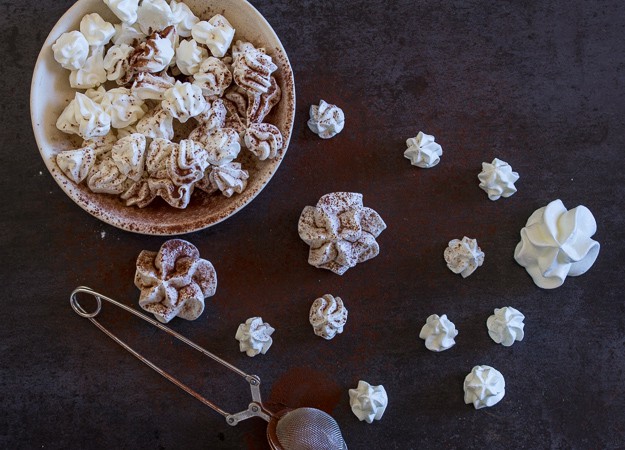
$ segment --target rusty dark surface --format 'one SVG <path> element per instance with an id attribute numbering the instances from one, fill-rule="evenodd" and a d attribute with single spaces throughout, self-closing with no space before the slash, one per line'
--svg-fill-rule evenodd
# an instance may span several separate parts
<path id="1" fill-rule="evenodd" d="M 263 192 L 239 214 L 212 228 L 186 236 L 217 269 L 219 284 L 203 315 L 196 322 L 172 321 L 174 329 L 263 380 L 262 393 L 267 401 L 320 408 L 335 416 L 351 449 L 476 448 L 622 448 L 625 444 L 625 304 L 623 300 L 625 143 L 625 7 L 621 1 L 353 1 L 257 1 L 253 2 L 281 37 L 295 72 L 298 105 L 291 146 L 279 171 Z M 30 129 L 28 102 L 30 75 L 40 47 L 51 27 L 72 2 L 23 0 L 0 2 L 1 41 L 0 166 L 2 183 L 0 237 L 2 325 L 0 329 L 0 448 L 266 449 L 265 423 L 255 419 L 230 428 L 222 418 L 151 371 L 70 310 L 68 295 L 76 285 L 87 285 L 136 307 L 139 293 L 133 285 L 134 262 L 141 249 L 157 250 L 165 239 L 127 233 L 97 221 L 69 200 L 46 171 Z M 595 214 L 602 250 L 592 270 L 552 291 L 538 289 L 511 256 L 529 214 L 558 197 L 570 208 L 583 204 Z M 307 265 L 307 248 L 297 235 L 297 221 L 303 207 L 332 191 L 362 192 L 365 204 L 377 210 L 389 225 L 379 238 L 380 256 L 339 276 Z M 227 410 L 244 409 L 249 398 L 244 384 L 136 320 L 107 307 L 101 320 Z M 506 377 L 506 397 L 493 408 L 477 411 L 463 402 L 462 380 L 475 364 L 493 365 Z M 307 319 L 311 301 L 327 292 L 341 297 L 350 311 L 345 333 L 328 342 L 314 335 Z M 382 421 L 369 425 L 358 421 L 349 408 L 348 391 L 361 379 L 385 386 L 390 402 Z M 450 273 L 441 256 L 448 240 L 465 235 L 476 238 L 487 256 L 483 267 L 466 280 Z M 482 161 L 507 160 L 521 176 L 516 196 L 491 203 L 477 185 Z M 514 306 L 526 315 L 526 338 L 508 349 L 491 342 L 484 323 L 495 307 Z M 266 355 L 250 358 L 239 352 L 234 336 L 239 323 L 258 314 L 275 327 L 274 345 Z M 306 128 L 309 106 L 321 98 L 344 108 L 346 129 L 333 140 L 320 140 Z M 439 354 L 428 352 L 417 335 L 427 316 L 446 313 L 459 329 L 456 347 Z M 445 150 L 440 165 L 428 171 L 413 167 L 403 158 L 404 142 L 420 130 L 435 135 Z"/>

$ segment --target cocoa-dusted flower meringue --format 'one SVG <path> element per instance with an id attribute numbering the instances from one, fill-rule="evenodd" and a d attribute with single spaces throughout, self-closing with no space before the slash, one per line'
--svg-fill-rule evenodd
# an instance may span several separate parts
<path id="1" fill-rule="evenodd" d="M 313 328 L 316 335 L 328 340 L 333 339 L 337 333 L 342 333 L 347 320 L 348 311 L 340 297 L 335 297 L 329 294 L 325 295 L 315 300 L 311 307 L 309 315 L 309 320 Z"/>
<path id="2" fill-rule="evenodd" d="M 425 340 L 425 345 L 428 350 L 435 352 L 440 352 L 448 349 L 455 345 L 455 337 L 459 334 L 455 327 L 454 323 L 449 320 L 445 314 L 439 317 L 439 316 L 435 314 L 428 317 L 425 324 L 422 328 L 419 337 Z"/>
<path id="3" fill-rule="evenodd" d="M 204 132 L 217 128 L 223 128 L 225 125 L 227 110 L 222 99 L 219 98 L 211 100 L 207 100 L 207 105 L 203 112 L 194 118 L 200 123 L 200 126 L 204 128 Z"/>
<path id="4" fill-rule="evenodd" d="M 57 164 L 61 170 L 69 179 L 78 184 L 85 180 L 95 163 L 96 157 L 94 150 L 89 147 L 84 147 L 76 150 L 63 151 L 56 155 L 56 160 Z"/>
<path id="5" fill-rule="evenodd" d="M 176 84 L 165 92 L 162 104 L 163 109 L 169 112 L 174 118 L 178 119 L 181 123 L 185 123 L 191 118 L 200 114 L 206 109 L 206 101 L 200 88 L 188 82 L 182 83 L 176 80 Z"/>
<path id="6" fill-rule="evenodd" d="M 450 241 L 444 252 L 444 257 L 448 268 L 453 272 L 457 274 L 461 274 L 463 278 L 470 276 L 477 268 L 483 264 L 485 255 L 478 245 L 476 239 L 471 239 L 465 236 L 462 240 L 454 239 Z"/>
<path id="7" fill-rule="evenodd" d="M 126 189 L 126 183 L 127 177 L 121 172 L 111 156 L 104 156 L 101 161 L 97 162 L 87 177 L 87 183 L 90 190 L 95 193 L 120 194 Z"/>
<path id="8" fill-rule="evenodd" d="M 187 75 L 193 75 L 200 70 L 200 64 L 208 57 L 208 53 L 206 49 L 199 46 L 195 40 L 191 39 L 189 40 L 182 40 L 179 45 L 176 51 L 176 64 L 182 74 Z"/>
<path id="9" fill-rule="evenodd" d="M 251 152 L 260 160 L 272 159 L 278 157 L 283 147 L 284 141 L 279 129 L 274 125 L 266 123 L 252 123 L 248 128 L 245 133 L 244 141 L 247 148 Z"/>
<path id="10" fill-rule="evenodd" d="M 174 86 L 175 79 L 164 73 L 158 75 L 142 72 L 137 75 L 132 85 L 131 90 L 137 97 L 143 100 L 162 100 L 166 91 Z"/>
<path id="11" fill-rule="evenodd" d="M 327 139 L 332 138 L 343 130 L 345 121 L 345 117 L 342 109 L 335 105 L 328 103 L 321 99 L 319 105 L 312 105 L 310 109 L 310 118 L 307 124 L 310 130 L 317 134 L 320 138 Z"/>
<path id="12" fill-rule="evenodd" d="M 154 32 L 148 37 L 146 41 L 140 43 L 135 49 L 129 60 L 129 67 L 126 75 L 122 80 L 123 84 L 127 82 L 138 73 L 144 72 L 155 73 L 160 72 L 168 68 L 175 54 L 174 46 L 176 35 L 174 27 L 170 26 L 159 32 Z"/>
<path id="13" fill-rule="evenodd" d="M 125 24 L 132 24 L 136 22 L 137 18 L 137 12 L 138 8 L 139 0 L 104 0 L 104 2 L 119 19 Z"/>
<path id="14" fill-rule="evenodd" d="M 378 255 L 379 247 L 375 238 L 387 227 L 378 213 L 372 209 L 363 206 L 362 194 L 343 192 L 337 192 L 322 196 L 315 207 L 306 206 L 300 217 L 298 227 L 299 237 L 310 246 L 309 263 L 315 267 L 327 269 L 341 275 L 358 263 L 366 261 Z"/>
<path id="15" fill-rule="evenodd" d="M 375 420 L 380 420 L 382 417 L 388 404 L 388 397 L 383 385 L 373 386 L 362 380 L 360 380 L 356 389 L 349 389 L 350 404 L 352 411 L 360 421 L 365 421 L 370 424 Z"/>
<path id="16" fill-rule="evenodd" d="M 146 148 L 146 140 L 145 136 L 139 133 L 135 133 L 123 138 L 119 139 L 112 149 L 112 158 L 118 167 L 121 173 L 132 180 L 137 181 L 142 177 L 144 171 Z"/>
<path id="17" fill-rule="evenodd" d="M 249 177 L 248 171 L 242 169 L 240 163 L 231 162 L 220 166 L 214 166 L 203 179 L 197 185 L 197 187 L 209 193 L 215 192 L 219 189 L 225 197 L 230 197 L 235 193 L 239 194 L 243 192 L 247 186 L 247 181 Z"/>
<path id="18" fill-rule="evenodd" d="M 493 406 L 501 400 L 505 394 L 505 381 L 503 375 L 498 371 L 492 367 L 484 365 L 474 366 L 471 372 L 465 378 L 463 387 L 464 389 L 464 400 L 466 404 L 473 404 L 476 409 Z"/>
<path id="19" fill-rule="evenodd" d="M 147 36 L 139 29 L 137 24 L 131 25 L 124 23 L 114 25 L 115 29 L 115 34 L 112 39 L 112 42 L 117 45 L 125 44 L 134 47 Z"/>
<path id="20" fill-rule="evenodd" d="M 80 23 L 80 31 L 85 37 L 89 44 L 89 45 L 97 47 L 107 45 L 115 33 L 115 29 L 112 24 L 107 22 L 97 13 L 91 13 L 93 14 L 88 14 L 83 17 Z"/>
<path id="21" fill-rule="evenodd" d="M 159 249 L 158 253 L 144 250 L 139 255 L 136 263 L 135 284 L 141 291 L 139 305 L 145 310 L 153 314 L 159 322 L 167 323 L 176 316 L 186 320 L 196 320 L 203 312 L 205 299 L 214 295 L 217 287 L 217 274 L 211 262 L 201 258 L 198 250 L 192 243 L 179 239 L 173 239 L 165 242 Z"/>
<path id="22" fill-rule="evenodd" d="M 75 133 L 86 139 L 105 135 L 109 133 L 111 119 L 101 106 L 85 95 L 77 92 L 74 99 L 68 105 L 58 119 L 56 125 L 60 131 L 70 134 Z"/>
<path id="23" fill-rule="evenodd" d="M 78 31 L 72 31 L 67 33 L 63 33 L 52 46 L 52 49 L 54 53 L 54 59 L 64 68 L 70 70 L 77 70 L 83 67 L 89 54 L 89 43 L 83 34 Z"/>
<path id="24" fill-rule="evenodd" d="M 202 61 L 193 77 L 193 84 L 201 88 L 202 92 L 205 96 L 222 96 L 224 92 L 232 83 L 232 74 L 225 64 L 217 58 L 213 57 L 208 57 Z"/>
<path id="25" fill-rule="evenodd" d="M 267 92 L 259 95 L 253 94 L 248 94 L 247 111 L 246 109 L 247 118 L 250 123 L 261 123 L 263 120 L 269 113 L 275 105 L 277 105 L 281 98 L 281 90 L 277 83 L 275 77 L 271 77 L 271 84 Z"/>
<path id="26" fill-rule="evenodd" d="M 198 42 L 207 46 L 213 56 L 221 58 L 225 56 L 230 46 L 235 33 L 235 30 L 224 16 L 217 14 L 208 21 L 201 21 L 194 24 L 191 31 L 193 38 Z"/>
<path id="27" fill-rule="evenodd" d="M 514 251 L 514 257 L 518 264 L 526 268 L 536 285 L 545 289 L 557 288 L 563 284 L 567 276 L 580 276 L 590 269 L 596 260 L 600 249 L 600 244 L 590 238 L 595 234 L 597 227 L 595 219 L 589 209 L 581 205 L 568 211 L 560 199 L 551 202 L 546 206 L 535 211 L 529 218 L 525 226 L 521 231 L 521 240 Z"/>
<path id="28" fill-rule="evenodd" d="M 190 185 L 202 179 L 205 171 L 209 165 L 207 152 L 196 143 L 190 139 L 180 140 L 179 145 L 171 147 L 171 152 L 167 161 L 167 170 L 170 178 L 175 185 L 180 186 Z"/>
<path id="29" fill-rule="evenodd" d="M 194 25 L 199 22 L 199 18 L 195 16 L 189 7 L 185 3 L 174 0 L 172 0 L 170 4 L 173 16 L 173 23 L 179 36 L 184 37 L 191 37 L 191 31 Z"/>
<path id="30" fill-rule="evenodd" d="M 136 126 L 136 131 L 151 139 L 162 138 L 169 140 L 173 139 L 174 135 L 173 122 L 173 118 L 169 112 L 164 110 L 160 106 L 146 113 L 137 123 Z"/>
<path id="31" fill-rule="evenodd" d="M 255 48 L 251 43 L 245 42 L 237 41 L 232 50 L 234 59 L 232 65 L 234 81 L 241 87 L 250 92 L 259 94 L 267 92 L 271 85 L 271 74 L 277 70 L 277 66 L 273 63 L 271 56 L 267 55 L 262 49 Z"/>
<path id="32" fill-rule="evenodd" d="M 209 164 L 219 166 L 227 164 L 233 161 L 238 155 L 241 148 L 239 140 L 239 135 L 234 129 L 228 128 L 218 128 L 207 130 L 203 125 L 190 132 L 189 138 L 197 142 L 207 151 Z"/>
<path id="33" fill-rule="evenodd" d="M 130 55 L 134 52 L 134 48 L 129 45 L 123 44 L 117 44 L 110 47 L 105 56 L 103 62 L 103 66 L 107 74 L 107 79 L 110 81 L 115 81 L 124 77 L 128 67 L 128 62 Z"/>
<path id="34" fill-rule="evenodd" d="M 106 82 L 107 78 L 107 74 L 104 65 L 103 55 L 104 49 L 103 47 L 94 47 L 86 61 L 80 69 L 72 71 L 69 78 L 70 86 L 75 89 L 86 89 L 98 87 L 101 84 Z"/>
<path id="35" fill-rule="evenodd" d="M 239 342 L 239 347 L 241 352 L 245 352 L 248 356 L 253 357 L 259 354 L 265 354 L 271 346 L 273 342 L 271 336 L 276 330 L 267 323 L 263 321 L 261 317 L 254 317 L 246 320 L 246 322 L 239 325 L 235 337 Z"/>
<path id="36" fill-rule="evenodd" d="M 426 134 L 420 131 L 415 138 L 411 138 L 406 141 L 407 149 L 404 153 L 405 158 L 409 159 L 412 165 L 422 168 L 432 168 L 438 164 L 442 155 L 442 148 L 435 140 L 434 136 Z"/>
<path id="37" fill-rule="evenodd" d="M 115 128 L 125 128 L 135 123 L 144 116 L 148 109 L 143 100 L 133 95 L 130 89 L 121 87 L 108 90 L 101 100 L 101 105 L 105 111 L 111 118 L 111 126 Z"/>
<path id="38" fill-rule="evenodd" d="M 515 341 L 522 341 L 524 336 L 524 320 L 525 316 L 519 311 L 511 307 L 505 307 L 500 309 L 494 308 L 494 314 L 487 319 L 487 325 L 489 336 L 497 343 L 507 347 L 513 345 Z"/>
<path id="39" fill-rule="evenodd" d="M 83 141 L 82 147 L 89 147 L 93 149 L 96 157 L 100 156 L 111 151 L 114 145 L 118 139 L 113 132 L 110 132 L 104 136 L 95 137 Z"/>
<path id="40" fill-rule="evenodd" d="M 482 172 L 477 176 L 480 181 L 479 187 L 487 193 L 490 200 L 495 201 L 502 197 L 507 198 L 514 194 L 517 190 L 514 184 L 519 178 L 519 174 L 512 171 L 512 167 L 506 162 L 496 158 L 490 163 L 482 162 Z"/>
<path id="41" fill-rule="evenodd" d="M 174 18 L 172 10 L 169 4 L 164 0 L 143 0 L 137 11 L 137 22 L 142 32 L 147 35 L 151 33 L 161 31 L 174 23 Z"/>

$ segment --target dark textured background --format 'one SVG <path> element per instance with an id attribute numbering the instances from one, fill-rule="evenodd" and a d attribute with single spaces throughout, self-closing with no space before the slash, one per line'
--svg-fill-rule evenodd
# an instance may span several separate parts
<path id="1" fill-rule="evenodd" d="M 496 1 L 253 1 L 283 40 L 295 72 L 298 102 L 294 134 L 285 161 L 269 186 L 245 209 L 219 226 L 186 236 L 217 269 L 220 287 L 197 322 L 173 321 L 172 327 L 264 381 L 263 398 L 296 406 L 317 406 L 331 413 L 337 420 L 351 449 L 472 448 L 615 448 L 625 446 L 625 386 L 624 227 L 625 7 L 620 0 Z M 129 234 L 99 222 L 70 201 L 47 173 L 31 132 L 28 102 L 31 72 L 45 36 L 72 1 L 0 1 L 0 56 L 0 166 L 3 194 L 0 198 L 1 324 L 0 329 L 0 447 L 8 448 L 265 449 L 263 421 L 254 419 L 231 429 L 222 418 L 137 362 L 69 308 L 68 293 L 82 283 L 136 306 L 138 292 L 133 285 L 134 259 L 143 248 L 156 251 L 165 239 Z M 521 229 L 531 212 L 560 197 L 569 208 L 585 204 L 596 216 L 601 253 L 592 270 L 552 291 L 539 290 L 512 257 Z M 298 238 L 296 227 L 300 211 L 326 193 L 339 190 L 363 192 L 365 204 L 379 211 L 389 227 L 379 238 L 380 256 L 339 276 L 307 265 L 307 248 Z M 107 308 L 103 321 L 230 411 L 247 405 L 246 386 L 142 324 Z M 506 398 L 493 408 L 477 411 L 463 403 L 462 380 L 475 364 L 490 364 L 505 374 Z M 312 300 L 326 292 L 341 296 L 350 310 L 345 332 L 328 343 L 314 335 L 306 318 Z M 350 411 L 347 391 L 361 379 L 386 386 L 390 403 L 382 420 L 371 425 L 358 421 Z M 481 163 L 498 156 L 522 175 L 515 196 L 492 203 L 476 185 Z M 485 265 L 467 280 L 450 273 L 441 257 L 447 241 L 465 235 L 476 238 L 486 254 Z M 509 349 L 493 344 L 484 324 L 494 307 L 514 306 L 526 314 L 526 338 Z M 239 352 L 234 335 L 239 322 L 257 314 L 277 328 L 270 352 L 252 359 Z M 321 98 L 344 108 L 346 129 L 333 140 L 321 141 L 306 128 L 308 107 Z M 455 348 L 440 354 L 429 353 L 417 336 L 428 314 L 447 314 L 460 331 Z M 439 166 L 428 171 L 412 167 L 403 157 L 404 141 L 421 130 L 436 136 L 445 151 Z"/>

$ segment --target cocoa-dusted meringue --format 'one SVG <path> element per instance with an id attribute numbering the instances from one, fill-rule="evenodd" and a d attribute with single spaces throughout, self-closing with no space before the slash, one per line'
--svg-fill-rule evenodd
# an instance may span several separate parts
<path id="1" fill-rule="evenodd" d="M 70 86 L 75 89 L 86 89 L 98 87 L 101 84 L 106 82 L 107 78 L 107 74 L 104 65 L 103 55 L 104 49 L 103 47 L 93 47 L 89 56 L 84 64 L 80 69 L 72 71 L 69 78 Z"/>
<path id="2" fill-rule="evenodd" d="M 162 103 L 162 108 L 170 113 L 174 118 L 178 119 L 181 123 L 185 123 L 191 118 L 200 114 L 206 109 L 206 101 L 200 88 L 188 82 L 182 83 L 176 80 L 176 84 L 171 88 L 165 91 Z"/>
<path id="3" fill-rule="evenodd" d="M 224 94 L 226 105 L 233 116 L 234 115 L 244 117 L 247 115 L 248 105 L 248 94 L 246 90 L 236 84 L 233 84 L 226 90 Z M 256 95 L 255 93 L 251 93 L 252 96 Z"/>
<path id="4" fill-rule="evenodd" d="M 125 44 L 131 46 L 135 46 L 147 36 L 139 29 L 137 24 L 131 25 L 124 23 L 114 25 L 115 29 L 115 34 L 112 38 L 112 42 L 117 45 Z"/>
<path id="5" fill-rule="evenodd" d="M 310 120 L 307 122 L 309 129 L 323 139 L 328 139 L 333 137 L 343 130 L 345 121 L 345 117 L 342 109 L 335 105 L 328 103 L 321 99 L 319 105 L 312 105 L 310 109 Z"/>
<path id="6" fill-rule="evenodd" d="M 329 294 L 326 294 L 321 297 L 316 299 L 311 306 L 309 316 L 309 320 L 313 328 L 316 335 L 328 340 L 333 339 L 337 333 L 342 333 L 348 317 L 348 311 L 340 297 L 335 297 Z"/>
<path id="7" fill-rule="evenodd" d="M 244 141 L 247 148 L 251 152 L 260 160 L 272 159 L 278 157 L 283 147 L 284 141 L 279 129 L 274 125 L 266 123 L 252 123 L 247 129 L 245 133 Z"/>
<path id="8" fill-rule="evenodd" d="M 206 131 L 216 128 L 221 128 L 225 127 L 225 123 L 227 112 L 227 110 L 222 99 L 219 98 L 211 100 L 207 100 L 207 105 L 203 112 L 196 116 L 195 119 L 199 122 L 201 127 Z"/>
<path id="9" fill-rule="evenodd" d="M 137 12 L 138 8 L 139 0 L 104 0 L 104 2 L 119 19 L 125 24 L 132 24 L 136 22 L 137 18 Z"/>
<path id="10" fill-rule="evenodd" d="M 235 30 L 224 16 L 217 14 L 208 21 L 199 21 L 193 26 L 191 32 L 194 39 L 198 42 L 207 46 L 213 56 L 221 58 L 225 56 L 230 46 L 235 33 Z"/>
<path id="11" fill-rule="evenodd" d="M 271 84 L 267 92 L 259 95 L 257 94 L 248 94 L 247 111 L 246 109 L 247 118 L 250 123 L 261 123 L 266 116 L 267 116 L 274 106 L 278 104 L 281 98 L 281 90 L 277 83 L 275 77 L 271 77 Z"/>
<path id="12" fill-rule="evenodd" d="M 179 36 L 184 37 L 191 37 L 191 31 L 194 25 L 199 22 L 199 18 L 195 16 L 189 7 L 184 2 L 172 0 L 170 4 L 173 16 L 173 23 Z"/>
<path id="13" fill-rule="evenodd" d="M 130 89 L 121 87 L 108 90 L 101 100 L 101 105 L 105 111 L 111 118 L 111 126 L 115 128 L 125 128 L 135 123 L 144 116 L 148 109 L 143 100 L 133 95 Z"/>
<path id="14" fill-rule="evenodd" d="M 560 199 L 551 202 L 546 206 L 535 211 L 529 218 L 525 226 L 521 231 L 521 240 L 514 251 L 514 257 L 518 264 L 525 268 L 537 286 L 546 289 L 557 288 L 563 284 L 567 276 L 580 276 L 590 269 L 596 260 L 600 249 L 600 244 L 591 238 L 597 230 L 597 225 L 594 217 L 589 209 L 581 205 L 568 211 Z"/>
<path id="15" fill-rule="evenodd" d="M 127 185 L 126 183 L 127 177 L 121 172 L 111 156 L 103 157 L 101 161 L 97 162 L 87 177 L 87 184 L 90 190 L 95 193 L 120 194 L 126 190 Z"/>
<path id="16" fill-rule="evenodd" d="M 57 154 L 56 159 L 57 165 L 61 170 L 69 179 L 78 184 L 85 180 L 95 163 L 96 157 L 94 150 L 90 147 L 85 147 L 74 150 L 63 151 Z"/>
<path id="17" fill-rule="evenodd" d="M 426 134 L 420 131 L 415 138 L 411 138 L 406 141 L 407 149 L 404 153 L 405 158 L 409 159 L 412 165 L 422 168 L 432 168 L 438 164 L 442 155 L 442 148 L 435 140 L 434 136 Z"/>
<path id="18" fill-rule="evenodd" d="M 135 125 L 130 125 L 130 126 L 116 130 L 118 139 L 120 139 L 124 137 L 126 137 L 132 134 L 137 133 L 137 130 Z"/>
<path id="19" fill-rule="evenodd" d="M 163 30 L 174 23 L 174 18 L 172 10 L 169 4 L 164 0 L 143 0 L 137 11 L 137 23 L 142 32 L 147 35 L 151 33 Z"/>
<path id="20" fill-rule="evenodd" d="M 231 197 L 234 193 L 241 194 L 247 186 L 247 181 L 249 177 L 249 173 L 247 170 L 243 170 L 240 163 L 233 162 L 218 166 L 213 166 L 208 175 L 208 179 L 210 188 L 205 190 L 212 192 L 219 190 L 226 197 Z"/>
<path id="21" fill-rule="evenodd" d="M 377 212 L 372 209 L 363 206 L 361 193 L 336 192 L 322 196 L 315 207 L 306 206 L 299 219 L 298 230 L 300 238 L 310 246 L 308 263 L 316 267 L 327 269 L 341 275 L 357 264 L 368 260 L 378 255 L 379 247 L 376 238 L 387 226 Z"/>
<path id="22" fill-rule="evenodd" d="M 144 135 L 137 133 L 119 139 L 112 149 L 112 159 L 117 165 L 121 173 L 132 180 L 137 181 L 142 177 L 144 171 L 146 148 L 146 139 Z"/>
<path id="23" fill-rule="evenodd" d="M 134 52 L 134 48 L 129 45 L 123 44 L 117 44 L 110 47 L 105 56 L 103 62 L 103 66 L 107 74 L 107 79 L 110 81 L 115 81 L 125 77 L 128 66 L 128 62 L 130 55 Z"/>
<path id="24" fill-rule="evenodd" d="M 483 264 L 485 255 L 478 245 L 476 239 L 471 239 L 465 236 L 462 240 L 454 239 L 450 241 L 444 252 L 444 257 L 448 268 L 453 272 L 457 274 L 461 274 L 463 278 L 470 276 L 477 268 Z"/>
<path id="25" fill-rule="evenodd" d="M 380 420 L 382 417 L 388 404 L 388 397 L 383 385 L 373 386 L 362 380 L 360 380 L 356 389 L 349 389 L 350 404 L 352 411 L 360 421 L 365 421 L 370 424 L 375 420 Z"/>
<path id="26" fill-rule="evenodd" d="M 239 325 L 235 337 L 239 342 L 239 347 L 241 352 L 245 352 L 248 356 L 253 357 L 259 354 L 265 354 L 271 346 L 273 342 L 271 336 L 274 332 L 276 330 L 267 323 L 263 321 L 261 317 L 254 317 L 246 320 L 246 322 Z"/>
<path id="27" fill-rule="evenodd" d="M 83 141 L 82 147 L 89 147 L 93 149 L 96 157 L 100 156 L 111 151 L 114 145 L 118 139 L 113 132 L 110 132 L 104 136 L 95 137 Z"/>
<path id="28" fill-rule="evenodd" d="M 217 274 L 211 262 L 201 258 L 198 250 L 192 243 L 179 239 L 173 239 L 165 242 L 157 252 L 143 250 L 139 255 L 136 263 L 135 284 L 141 291 L 139 305 L 145 310 L 153 314 L 160 322 L 167 323 L 175 317 L 179 317 L 186 320 L 196 320 L 203 312 L 205 299 L 214 295 L 217 287 Z"/>
<path id="29" fill-rule="evenodd" d="M 174 143 L 166 139 L 160 138 L 155 138 L 150 144 L 146 156 L 146 169 L 150 177 L 157 179 L 168 178 L 169 176 L 167 172 L 167 162 L 171 153 L 179 144 Z"/>
<path id="30" fill-rule="evenodd" d="M 513 345 L 515 341 L 522 341 L 524 337 L 524 320 L 525 316 L 519 311 L 511 307 L 505 307 L 500 309 L 494 308 L 494 314 L 487 319 L 487 326 L 489 335 L 493 341 L 507 347 Z"/>
<path id="31" fill-rule="evenodd" d="M 496 158 L 490 163 L 482 162 L 482 172 L 477 176 L 480 181 L 479 187 L 487 193 L 490 200 L 495 201 L 502 197 L 507 198 L 514 194 L 517 190 L 514 184 L 519 178 L 519 174 L 512 171 L 512 167 L 506 162 Z"/>
<path id="32" fill-rule="evenodd" d="M 85 95 L 77 92 L 74 99 L 68 105 L 58 119 L 56 125 L 60 131 L 70 134 L 75 133 L 86 139 L 105 135 L 109 133 L 111 119 L 101 106 Z"/>
<path id="33" fill-rule="evenodd" d="M 122 80 L 123 83 L 129 82 L 137 73 L 145 72 L 154 73 L 160 72 L 168 68 L 175 54 L 174 46 L 176 35 L 174 27 L 170 26 L 159 32 L 155 32 L 150 35 L 146 41 L 140 43 L 135 49 L 129 60 L 129 67 L 126 75 Z"/>
<path id="34" fill-rule="evenodd" d="M 145 72 L 137 74 L 132 85 L 131 90 L 137 97 L 143 100 L 162 100 L 166 91 L 174 86 L 175 79 L 164 73 L 160 74 L 152 74 Z"/>
<path id="35" fill-rule="evenodd" d="M 455 327 L 454 323 L 449 320 L 445 314 L 439 317 L 439 316 L 435 314 L 428 317 L 425 324 L 422 328 L 419 335 L 420 338 L 425 340 L 425 345 L 428 350 L 435 352 L 440 352 L 448 349 L 455 345 L 455 337 L 459 334 Z"/>
<path id="36" fill-rule="evenodd" d="M 182 40 L 176 50 L 176 64 L 182 74 L 187 75 L 193 75 L 198 72 L 203 61 L 208 57 L 208 53 L 205 48 L 198 46 L 197 42 L 193 39 L 188 40 Z"/>
<path id="37" fill-rule="evenodd" d="M 267 55 L 262 49 L 255 48 L 251 43 L 245 42 L 237 41 L 232 50 L 234 59 L 232 65 L 234 81 L 248 92 L 259 93 L 266 93 L 271 85 L 271 74 L 277 70 L 277 66 L 273 63 L 271 56 Z"/>
<path id="38" fill-rule="evenodd" d="M 147 112 L 137 123 L 136 128 L 137 132 L 141 133 L 146 137 L 151 139 L 162 138 L 170 140 L 174 138 L 173 118 L 169 112 L 164 110 L 160 106 Z"/>
<path id="39" fill-rule="evenodd" d="M 241 147 L 239 140 L 239 135 L 236 130 L 229 128 L 216 128 L 208 130 L 203 126 L 201 126 L 192 131 L 188 138 L 197 142 L 207 151 L 209 164 L 219 166 L 227 164 L 233 161 L 239 154 Z"/>
<path id="40" fill-rule="evenodd" d="M 464 389 L 464 400 L 466 404 L 473 404 L 475 409 L 479 409 L 493 406 L 501 400 L 505 394 L 505 381 L 503 375 L 498 371 L 492 367 L 485 365 L 473 366 L 472 370 L 465 378 L 463 387 Z"/>
<path id="41" fill-rule="evenodd" d="M 72 32 L 63 33 L 55 42 L 52 46 L 52 49 L 54 53 L 54 59 L 64 68 L 70 70 L 77 70 L 83 67 L 89 54 L 89 43 L 83 34 L 78 31 L 70 31 Z"/>
<path id="42" fill-rule="evenodd" d="M 222 96 L 224 92 L 232 83 L 232 74 L 225 64 L 217 58 L 213 57 L 208 57 L 202 61 L 193 77 L 193 84 L 201 88 L 202 92 L 205 96 Z"/>
<path id="43" fill-rule="evenodd" d="M 126 206 L 136 206 L 140 208 L 143 208 L 147 206 L 156 198 L 156 194 L 150 189 L 148 179 L 144 177 L 138 181 L 131 184 L 129 188 L 120 195 L 120 198 L 125 201 Z"/>
<path id="44" fill-rule="evenodd" d="M 88 14 L 83 17 L 80 23 L 80 32 L 84 35 L 90 46 L 99 47 L 108 44 L 115 33 L 115 28 L 111 23 L 107 22 L 97 13 L 91 13 L 93 14 Z"/>
<path id="45" fill-rule="evenodd" d="M 151 191 L 162 198 L 171 206 L 179 209 L 183 209 L 187 207 L 194 189 L 194 185 L 175 185 L 172 180 L 168 178 L 153 179 L 149 177 L 148 181 L 149 187 Z"/>
<path id="46" fill-rule="evenodd" d="M 171 148 L 171 152 L 167 161 L 167 169 L 169 177 L 176 186 L 183 186 L 192 184 L 203 178 L 205 170 L 209 167 L 207 152 L 196 143 L 188 138 L 180 141 L 178 145 Z"/>

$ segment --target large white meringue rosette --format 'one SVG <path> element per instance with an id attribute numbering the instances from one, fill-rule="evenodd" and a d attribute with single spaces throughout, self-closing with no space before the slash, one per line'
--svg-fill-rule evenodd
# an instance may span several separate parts
<path id="1" fill-rule="evenodd" d="M 478 176 L 479 181 L 480 179 L 479 187 L 486 192 L 490 200 L 495 201 L 502 197 L 506 198 L 511 196 L 518 191 L 514 184 L 519 178 L 519 174 L 513 171 L 511 166 L 506 162 L 496 158 L 490 163 L 482 162 L 482 170 Z"/>
<path id="2" fill-rule="evenodd" d="M 525 316 L 519 311 L 512 307 L 494 308 L 494 314 L 487 319 L 487 326 L 489 335 L 495 343 L 508 347 L 513 345 L 515 341 L 522 341 L 524 337 L 524 322 Z"/>
<path id="3" fill-rule="evenodd" d="M 472 370 L 465 378 L 463 386 L 464 390 L 464 400 L 466 404 L 473 404 L 475 409 L 494 406 L 505 396 L 505 381 L 503 375 L 498 371 L 492 367 L 485 365 L 478 366 L 474 366 Z"/>
<path id="4" fill-rule="evenodd" d="M 362 380 L 360 380 L 356 389 L 349 389 L 350 405 L 352 411 L 360 421 L 364 421 L 370 424 L 375 420 L 380 420 L 384 413 L 388 404 L 388 397 L 383 385 L 373 386 Z"/>
<path id="5" fill-rule="evenodd" d="M 568 211 L 560 199 L 551 202 L 546 206 L 535 211 L 529 218 L 525 227 L 520 231 L 521 239 L 514 252 L 514 257 L 518 264 L 525 268 L 537 286 L 546 289 L 557 288 L 563 284 L 567 276 L 579 276 L 588 271 L 597 259 L 601 245 L 590 238 L 595 234 L 597 227 L 595 219 L 589 209 L 581 205 Z"/>
<path id="6" fill-rule="evenodd" d="M 372 209 L 364 206 L 362 193 L 336 192 L 322 196 L 315 207 L 306 206 L 301 214 L 298 225 L 299 237 L 310 246 L 308 262 L 313 266 L 330 270 L 337 274 L 342 275 L 350 268 L 357 264 L 368 260 L 378 255 L 379 247 L 376 238 L 387 227 L 378 213 Z"/>
<path id="7" fill-rule="evenodd" d="M 425 324 L 420 331 L 419 337 L 425 341 L 425 345 L 428 350 L 435 352 L 440 352 L 448 349 L 455 345 L 455 338 L 458 334 L 455 324 L 449 320 L 445 314 L 439 317 L 439 316 L 435 314 L 428 317 Z"/>

